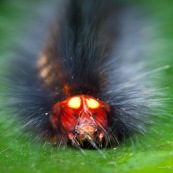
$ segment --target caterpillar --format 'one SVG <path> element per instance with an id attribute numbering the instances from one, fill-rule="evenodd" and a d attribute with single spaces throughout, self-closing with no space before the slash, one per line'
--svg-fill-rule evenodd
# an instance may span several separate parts
<path id="1" fill-rule="evenodd" d="M 17 112 L 19 118 L 26 130 L 34 132 L 39 139 L 48 141 L 53 144 L 61 145 L 65 145 L 69 144 L 78 147 L 88 147 L 99 148 L 117 145 L 126 139 L 136 134 L 146 134 L 147 128 L 151 124 L 153 115 L 152 110 L 153 106 L 157 104 L 154 99 L 155 89 L 153 84 L 149 78 L 145 67 L 147 62 L 147 58 L 145 58 L 145 44 L 147 44 L 147 34 L 145 31 L 145 20 L 140 12 L 139 8 L 117 0 L 113 1 L 109 0 L 68 0 L 64 1 L 52 1 L 50 5 L 46 5 L 36 18 L 32 19 L 33 25 L 27 40 L 23 41 L 20 47 L 17 49 L 15 57 L 10 66 L 8 75 L 10 90 L 9 88 L 10 107 Z"/>

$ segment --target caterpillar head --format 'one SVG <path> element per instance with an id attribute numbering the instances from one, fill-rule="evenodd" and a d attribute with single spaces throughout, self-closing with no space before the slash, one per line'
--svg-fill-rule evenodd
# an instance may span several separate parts
<path id="1" fill-rule="evenodd" d="M 53 108 L 51 116 L 51 121 L 53 128 L 58 130 L 62 133 L 67 136 L 68 139 L 72 141 L 72 143 L 76 143 L 81 144 L 85 141 L 97 141 L 100 143 L 102 143 L 108 124 L 108 118 L 107 120 L 108 113 L 110 109 L 109 105 L 92 97 L 88 95 L 76 95 L 78 96 L 74 96 L 70 97 L 64 101 L 56 103 Z"/>

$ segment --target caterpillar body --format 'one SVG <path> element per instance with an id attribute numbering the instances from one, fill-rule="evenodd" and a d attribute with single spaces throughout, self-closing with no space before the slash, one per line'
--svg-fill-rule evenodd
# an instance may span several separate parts
<path id="1" fill-rule="evenodd" d="M 11 104 L 19 116 L 26 129 L 31 130 L 35 133 L 38 138 L 61 145 L 71 144 L 78 147 L 99 147 L 116 145 L 133 134 L 145 134 L 147 128 L 151 121 L 151 109 L 154 104 L 153 97 L 153 88 L 151 82 L 145 75 L 146 74 L 144 53 L 146 41 L 145 24 L 142 16 L 138 10 L 117 0 L 113 1 L 99 0 L 69 0 L 65 1 L 59 1 L 57 5 L 52 1 L 53 6 L 47 7 L 46 14 L 40 15 L 33 26 L 33 30 L 27 42 L 18 51 L 15 59 L 12 64 L 9 77 L 10 79 L 9 85 L 11 86 L 10 97 L 13 100 Z"/>

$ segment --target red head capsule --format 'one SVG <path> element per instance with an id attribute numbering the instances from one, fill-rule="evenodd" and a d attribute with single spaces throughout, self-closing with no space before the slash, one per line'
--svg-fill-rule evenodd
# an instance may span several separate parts
<path id="1" fill-rule="evenodd" d="M 81 142 L 85 140 L 89 140 L 91 139 L 96 140 L 96 139 L 102 142 L 103 137 L 108 124 L 107 115 L 110 109 L 108 104 L 105 103 L 96 99 L 95 98 L 88 95 L 78 95 L 76 96 L 70 97 L 64 101 L 56 103 L 53 108 L 51 117 L 52 127 L 56 129 L 60 129 L 62 133 L 66 135 L 68 139 L 69 139 L 73 142 L 76 141 Z"/>

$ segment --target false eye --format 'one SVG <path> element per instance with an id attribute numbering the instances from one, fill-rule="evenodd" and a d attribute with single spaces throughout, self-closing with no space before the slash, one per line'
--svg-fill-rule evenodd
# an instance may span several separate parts
<path id="1" fill-rule="evenodd" d="M 77 109 L 80 108 L 81 104 L 81 99 L 78 97 L 75 97 L 71 98 L 68 102 L 68 106 L 71 108 Z"/>
<path id="2" fill-rule="evenodd" d="M 100 106 L 99 102 L 94 99 L 90 98 L 87 98 L 86 101 L 87 106 L 92 109 L 98 108 Z"/>

